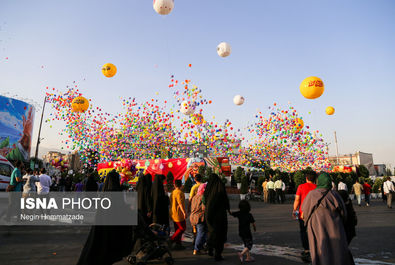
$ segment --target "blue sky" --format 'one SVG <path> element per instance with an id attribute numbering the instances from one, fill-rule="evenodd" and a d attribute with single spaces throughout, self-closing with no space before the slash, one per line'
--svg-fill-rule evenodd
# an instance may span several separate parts
<path id="1" fill-rule="evenodd" d="M 135 97 L 139 101 L 149 99 L 159 92 L 159 99 L 170 99 L 173 93 L 168 87 L 170 74 L 180 79 L 190 79 L 203 90 L 203 94 L 215 103 L 203 109 L 206 115 L 214 115 L 218 121 L 230 118 L 240 129 L 253 119 L 258 108 L 268 115 L 268 107 L 275 102 L 285 108 L 290 101 L 311 128 L 322 131 L 326 141 L 330 143 L 330 153 L 335 154 L 333 131 L 337 131 L 340 154 L 358 151 L 372 152 L 376 163 L 389 163 L 395 166 L 395 79 L 395 1 L 287 1 L 232 1 L 228 0 L 176 1 L 174 11 L 169 16 L 161 16 L 154 12 L 151 1 L 132 0 L 124 1 L 22 1 L 2 0 L 0 6 L 0 93 L 9 92 L 41 103 L 47 86 L 62 89 L 76 81 L 84 94 L 98 106 L 109 112 L 121 111 L 119 96 Z M 299 91 L 300 81 L 309 76 L 320 76 L 325 84 L 325 93 L 318 100 L 304 100 Z M 51 130 L 47 124 L 43 128 L 43 148 L 59 148 L 57 134 L 64 125 L 56 122 Z M 115 78 L 105 78 L 100 71 L 101 66 L 108 62 L 114 63 L 119 70 Z M 232 45 L 232 55 L 221 59 L 216 53 L 216 47 L 222 40 Z M 240 93 L 247 99 L 242 107 L 233 106 L 232 97 Z M 325 115 L 326 106 L 335 106 L 336 112 L 334 116 Z M 37 136 L 40 115 L 36 114 L 35 132 Z M 191 62 L 192 68 L 186 67 Z"/>

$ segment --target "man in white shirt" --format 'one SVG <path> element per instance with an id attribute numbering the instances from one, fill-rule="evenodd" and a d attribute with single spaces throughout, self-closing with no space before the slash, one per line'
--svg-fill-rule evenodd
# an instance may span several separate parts
<path id="1" fill-rule="evenodd" d="M 40 172 L 39 181 L 37 184 L 37 194 L 41 196 L 45 195 L 49 195 L 48 194 L 50 190 L 50 187 L 52 183 L 51 177 L 45 174 L 46 172 L 45 168 L 42 168 Z"/>
<path id="2" fill-rule="evenodd" d="M 274 203 L 275 201 L 275 197 L 274 182 L 273 183 L 272 178 L 271 175 L 269 181 L 266 186 L 266 187 L 268 191 L 269 201 L 270 203 Z"/>
<path id="3" fill-rule="evenodd" d="M 274 189 L 276 193 L 275 201 L 279 203 L 284 203 L 281 201 L 282 185 L 283 183 L 281 179 L 279 179 L 275 181 L 274 185 Z"/>
<path id="4" fill-rule="evenodd" d="M 387 199 L 387 207 L 391 209 L 392 207 L 392 196 L 395 191 L 395 189 L 390 177 L 387 177 L 387 181 L 385 181 L 383 185 L 384 193 L 386 195 Z"/>
<path id="5" fill-rule="evenodd" d="M 343 190 L 347 191 L 348 193 L 348 189 L 347 186 L 344 182 L 340 181 L 338 184 L 338 191 Z"/>

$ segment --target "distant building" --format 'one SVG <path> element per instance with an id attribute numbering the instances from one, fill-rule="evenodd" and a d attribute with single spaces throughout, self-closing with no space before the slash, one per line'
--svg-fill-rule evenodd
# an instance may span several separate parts
<path id="1" fill-rule="evenodd" d="M 66 154 L 56 151 L 50 151 L 45 155 L 43 157 L 43 162 L 48 165 L 52 163 L 53 160 L 57 159 L 61 159 L 67 163 L 70 166 L 68 167 L 74 171 L 78 171 L 82 168 L 82 164 L 81 162 L 79 153 L 76 151 L 72 153 Z"/>
<path id="2" fill-rule="evenodd" d="M 334 156 L 329 156 L 329 160 L 332 165 L 341 166 L 356 166 L 363 165 L 369 170 L 369 174 L 372 176 L 376 176 L 377 174 L 374 164 L 373 159 L 373 155 L 370 153 L 366 153 L 358 151 L 354 154 L 344 155 L 338 157 Z"/>
<path id="3" fill-rule="evenodd" d="M 80 154 L 76 151 L 74 152 L 69 154 L 65 156 L 65 158 L 68 162 L 70 169 L 71 169 L 75 172 L 80 170 L 81 168 L 82 170 L 82 163 L 80 158 Z"/>
<path id="4" fill-rule="evenodd" d="M 384 164 L 375 164 L 374 167 L 377 173 L 377 176 L 385 176 L 386 174 L 386 165 Z"/>
<path id="5" fill-rule="evenodd" d="M 50 151 L 45 155 L 43 157 L 43 161 L 48 164 L 52 162 L 53 160 L 62 158 L 64 161 L 64 159 L 66 155 L 66 154 L 61 153 L 61 152 L 54 151 Z"/>

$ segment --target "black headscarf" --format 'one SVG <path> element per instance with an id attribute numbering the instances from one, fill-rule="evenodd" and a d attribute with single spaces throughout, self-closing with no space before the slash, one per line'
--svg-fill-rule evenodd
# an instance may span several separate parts
<path id="1" fill-rule="evenodd" d="M 216 256 L 221 256 L 222 251 L 225 243 L 227 239 L 227 211 L 230 209 L 229 202 L 224 184 L 221 180 L 218 175 L 214 174 L 210 174 L 208 182 L 204 194 L 204 199 L 206 207 L 205 213 L 205 217 L 207 224 L 209 233 L 208 242 L 209 248 L 216 248 Z"/>
<path id="2" fill-rule="evenodd" d="M 98 186 L 97 183 L 94 178 L 93 175 L 89 175 L 85 186 L 85 191 L 89 192 L 93 192 L 98 190 Z"/>
<path id="3" fill-rule="evenodd" d="M 107 176 L 104 184 L 103 191 L 121 191 L 120 181 L 119 174 L 114 170 L 112 170 Z"/>
<path id="4" fill-rule="evenodd" d="M 163 175 L 156 175 L 152 185 L 152 191 L 151 189 L 152 199 L 153 224 L 154 223 L 162 224 L 166 225 L 169 225 L 169 199 L 164 189 L 163 180 L 166 177 Z"/>
<path id="5" fill-rule="evenodd" d="M 152 181 L 152 176 L 149 174 L 147 174 L 143 176 L 140 176 L 138 182 L 137 186 L 138 198 L 138 209 L 140 212 L 144 217 L 147 224 L 151 224 L 152 222 L 152 216 L 151 218 L 147 216 L 148 212 L 152 212 L 152 199 L 151 195 Z"/>
<path id="6" fill-rule="evenodd" d="M 136 240 L 134 236 L 134 230 L 137 229 L 132 226 L 114 225 L 116 226 L 92 226 L 89 235 L 79 258 L 77 265 L 109 265 L 121 260 L 124 257 L 130 254 Z M 104 191 L 111 192 L 121 191 L 119 176 L 119 174 L 114 170 L 107 175 L 104 186 Z"/>

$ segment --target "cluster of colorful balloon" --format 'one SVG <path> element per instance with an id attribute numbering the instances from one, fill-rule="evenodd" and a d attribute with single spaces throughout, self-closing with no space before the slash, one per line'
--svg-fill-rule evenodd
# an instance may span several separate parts
<path id="1" fill-rule="evenodd" d="M 63 158 L 56 158 L 51 161 L 51 165 L 55 168 L 61 171 L 67 170 L 69 166 L 68 161 L 64 160 L 63 159 Z"/>
<path id="2" fill-rule="evenodd" d="M 136 163 L 129 159 L 121 159 L 123 160 L 114 163 L 114 168 L 115 166 L 116 171 L 120 173 L 121 178 L 120 183 L 121 181 L 121 185 L 125 183 L 125 184 L 129 182 L 136 174 L 137 170 L 136 167 Z"/>

